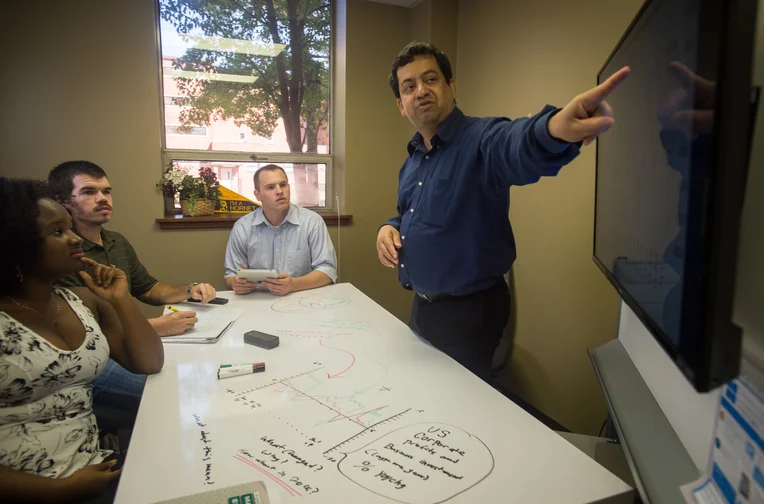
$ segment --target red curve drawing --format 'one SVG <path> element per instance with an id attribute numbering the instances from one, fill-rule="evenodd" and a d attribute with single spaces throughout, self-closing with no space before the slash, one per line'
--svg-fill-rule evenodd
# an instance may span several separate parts
<path id="1" fill-rule="evenodd" d="M 345 353 L 351 356 L 352 360 L 351 364 L 345 369 L 338 373 L 334 374 L 327 373 L 327 378 L 330 379 L 336 378 L 349 370 L 354 364 L 356 359 L 354 355 L 350 352 L 342 349 L 330 347 L 324 345 L 323 340 L 320 340 L 320 345 L 325 348 Z"/>

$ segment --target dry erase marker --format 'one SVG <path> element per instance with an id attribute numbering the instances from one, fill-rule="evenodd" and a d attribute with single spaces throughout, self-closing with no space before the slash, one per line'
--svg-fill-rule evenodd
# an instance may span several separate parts
<path id="1" fill-rule="evenodd" d="M 249 367 L 257 367 L 261 366 L 264 367 L 266 363 L 262 362 L 249 362 L 249 363 L 227 364 L 225 364 L 219 365 L 219 369 L 226 368 Z"/>
<path id="2" fill-rule="evenodd" d="M 257 368 L 262 367 L 264 370 L 265 363 L 243 363 L 239 364 L 224 364 L 219 366 L 218 370 L 224 369 L 228 370 L 242 368 L 246 369 L 255 368 L 257 373 Z"/>
<path id="3" fill-rule="evenodd" d="M 217 375 L 218 379 L 222 379 L 236 376 L 261 372 L 265 370 L 265 363 L 256 363 L 248 366 L 218 368 Z"/>
<path id="4" fill-rule="evenodd" d="M 177 310 L 179 309 L 172 307 L 174 306 L 168 306 L 169 307 L 167 308 L 173 312 L 178 312 L 181 310 Z"/>

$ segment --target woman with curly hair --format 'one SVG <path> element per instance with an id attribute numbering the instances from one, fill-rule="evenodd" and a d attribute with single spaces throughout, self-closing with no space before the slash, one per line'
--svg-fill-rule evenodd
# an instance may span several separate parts
<path id="1" fill-rule="evenodd" d="M 127 369 L 135 373 L 152 374 L 161 371 L 164 355 L 160 339 L 129 294 L 125 273 L 117 268 L 96 263 L 84 257 L 80 238 L 72 232 L 70 214 L 50 197 L 45 182 L 0 178 L 0 243 L 4 244 L 0 268 L 0 502 L 111 502 L 120 470 L 113 470 L 115 461 L 107 461 L 111 454 L 99 448 L 97 423 L 92 410 L 92 394 L 89 382 L 99 375 L 110 356 Z M 55 280 L 77 271 L 88 287 L 69 289 L 54 287 Z M 82 270 L 92 267 L 92 275 Z"/>

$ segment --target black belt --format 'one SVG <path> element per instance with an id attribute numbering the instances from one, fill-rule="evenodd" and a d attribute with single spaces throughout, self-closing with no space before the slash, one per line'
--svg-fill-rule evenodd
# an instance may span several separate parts
<path id="1" fill-rule="evenodd" d="M 429 302 L 431 302 L 448 298 L 450 298 L 454 297 L 453 295 L 449 294 L 440 294 L 430 295 L 419 293 L 415 293 L 421 298 Z"/>
<path id="2" fill-rule="evenodd" d="M 432 302 L 450 298 L 465 297 L 484 292 L 489 290 L 493 288 L 500 282 L 504 282 L 503 276 L 493 285 L 481 291 L 474 292 L 463 296 L 457 296 L 450 294 L 433 294 L 429 295 L 416 292 L 416 295 L 428 302 Z"/>

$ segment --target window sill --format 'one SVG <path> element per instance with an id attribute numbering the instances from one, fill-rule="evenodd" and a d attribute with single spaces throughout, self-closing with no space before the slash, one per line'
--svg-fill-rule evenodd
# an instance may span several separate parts
<path id="1" fill-rule="evenodd" d="M 161 229 L 207 229 L 226 228 L 231 229 L 236 221 L 247 214 L 216 214 L 211 216 L 197 217 L 187 217 L 180 215 L 173 215 L 171 214 L 161 218 L 154 219 Z M 352 215 L 320 214 L 328 226 L 337 225 L 346 226 L 352 224 Z"/>

